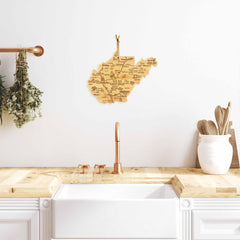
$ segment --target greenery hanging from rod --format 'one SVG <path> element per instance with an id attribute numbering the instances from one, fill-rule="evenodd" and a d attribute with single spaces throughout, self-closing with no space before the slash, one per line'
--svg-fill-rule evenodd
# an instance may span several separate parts
<path id="1" fill-rule="evenodd" d="M 4 84 L 3 77 L 4 76 L 0 75 L 0 120 L 2 125 L 2 121 L 3 105 L 3 101 L 5 97 L 6 91 L 6 89 L 3 84 Z"/>
<path id="2" fill-rule="evenodd" d="M 41 116 L 40 107 L 42 102 L 40 98 L 43 93 L 39 89 L 32 85 L 29 80 L 28 73 L 28 65 L 26 57 L 26 52 L 22 49 L 17 56 L 16 61 L 16 67 L 15 80 L 13 86 L 7 91 L 6 96 L 4 102 L 4 107 L 7 112 L 12 116 L 13 120 L 16 125 L 16 127 L 21 128 L 26 122 L 33 121 L 36 117 Z"/>

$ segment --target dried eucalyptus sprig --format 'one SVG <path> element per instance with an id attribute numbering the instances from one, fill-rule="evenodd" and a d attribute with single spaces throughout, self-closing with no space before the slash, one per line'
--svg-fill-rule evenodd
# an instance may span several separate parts
<path id="1" fill-rule="evenodd" d="M 26 52 L 23 50 L 21 50 L 18 55 L 16 59 L 16 67 L 15 80 L 13 86 L 7 91 L 6 96 L 4 102 L 4 107 L 9 114 L 13 117 L 13 120 L 17 127 L 20 128 L 26 123 L 30 121 L 33 121 L 36 117 L 41 116 L 40 107 L 42 102 L 40 98 L 43 93 L 39 89 L 32 85 L 29 80 L 28 73 L 28 64 L 26 58 Z"/>
<path id="2" fill-rule="evenodd" d="M 4 76 L 0 75 L 0 120 L 2 125 L 2 119 L 3 105 L 3 101 L 6 93 L 6 89 L 3 84 L 4 84 L 3 77 Z"/>

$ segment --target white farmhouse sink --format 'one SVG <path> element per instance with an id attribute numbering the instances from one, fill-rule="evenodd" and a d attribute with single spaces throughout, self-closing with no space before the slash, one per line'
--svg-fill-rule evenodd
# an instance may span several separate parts
<path id="1" fill-rule="evenodd" d="M 164 238 L 173 239 L 177 238 L 179 202 L 176 194 L 171 184 L 77 184 L 75 185 L 62 185 L 57 192 L 52 200 L 53 232 L 52 231 L 53 238 L 137 238 Z"/>

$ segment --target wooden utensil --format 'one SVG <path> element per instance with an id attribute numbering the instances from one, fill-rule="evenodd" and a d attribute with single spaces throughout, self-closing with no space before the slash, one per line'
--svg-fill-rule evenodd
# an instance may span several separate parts
<path id="1" fill-rule="evenodd" d="M 218 131 L 216 126 L 214 122 L 211 120 L 207 121 L 205 121 L 204 124 L 205 131 L 207 135 L 218 135 Z"/>
<path id="2" fill-rule="evenodd" d="M 215 109 L 215 117 L 218 127 L 219 136 L 220 135 L 222 135 L 223 129 L 224 113 L 224 109 L 220 106 L 218 105 Z"/>
<path id="3" fill-rule="evenodd" d="M 199 132 L 204 135 L 218 135 L 218 131 L 216 126 L 214 122 L 210 120 L 209 121 L 205 120 L 202 120 L 198 121 L 197 127 Z"/>
<path id="4" fill-rule="evenodd" d="M 224 113 L 223 128 L 223 130 L 222 130 L 224 135 L 228 134 L 229 123 L 229 119 L 231 107 L 231 101 L 230 103 L 229 101 L 228 106 Z"/>
<path id="5" fill-rule="evenodd" d="M 208 122 L 205 120 L 199 120 L 197 124 L 198 132 L 199 130 L 200 134 L 206 135 L 207 134 L 206 131 L 205 126 L 205 122 Z"/>

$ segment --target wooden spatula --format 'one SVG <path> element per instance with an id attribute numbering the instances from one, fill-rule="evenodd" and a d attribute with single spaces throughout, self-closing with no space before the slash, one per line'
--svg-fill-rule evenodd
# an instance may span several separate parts
<path id="1" fill-rule="evenodd" d="M 226 134 L 224 135 L 228 134 L 229 120 L 230 113 L 231 107 L 231 102 L 229 102 L 228 105 L 227 109 L 225 110 L 223 122 L 223 134 Z"/>
<path id="2" fill-rule="evenodd" d="M 220 135 L 224 134 L 223 133 L 223 128 L 224 114 L 225 116 L 224 111 L 224 109 L 220 106 L 218 105 L 215 109 L 215 117 L 218 127 L 219 136 Z"/>

